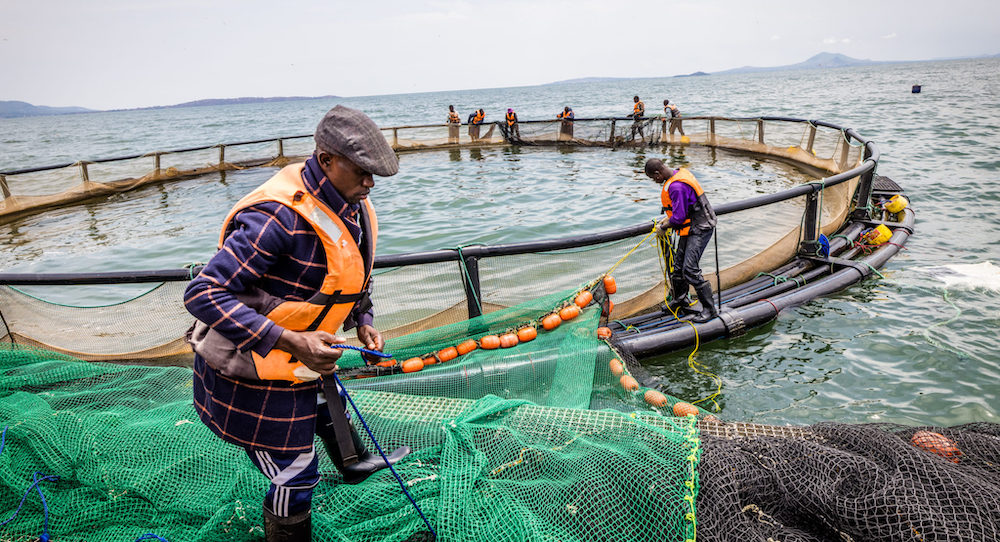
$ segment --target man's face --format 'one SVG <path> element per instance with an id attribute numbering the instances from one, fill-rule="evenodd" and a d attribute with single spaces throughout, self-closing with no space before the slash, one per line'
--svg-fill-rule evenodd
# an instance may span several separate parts
<path id="1" fill-rule="evenodd" d="M 372 174 L 361 168 L 345 157 L 332 155 L 321 151 L 318 155 L 318 160 L 321 168 L 327 177 L 345 200 L 351 204 L 356 204 L 366 197 L 375 184 Z"/>
<path id="2" fill-rule="evenodd" d="M 661 184 L 668 178 L 664 176 L 665 169 L 660 169 L 655 171 L 651 175 L 647 173 L 647 176 L 656 182 Z"/>

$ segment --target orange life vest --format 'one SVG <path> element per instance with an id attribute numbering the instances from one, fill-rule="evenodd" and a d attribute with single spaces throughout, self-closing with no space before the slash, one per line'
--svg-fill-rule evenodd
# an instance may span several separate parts
<path id="1" fill-rule="evenodd" d="M 506 114 L 506 118 L 507 124 L 508 126 L 512 126 L 514 125 L 516 121 L 516 117 L 515 113 L 511 112 Z"/>
<path id="2" fill-rule="evenodd" d="M 477 111 L 473 119 L 473 123 L 478 124 L 482 122 L 485 116 L 485 114 L 478 111 Z"/>
<path id="3" fill-rule="evenodd" d="M 634 104 L 633 114 L 636 115 L 640 115 L 644 114 L 644 105 L 642 101 L 639 101 Z"/>
<path id="4" fill-rule="evenodd" d="M 669 185 L 674 182 L 681 182 L 691 187 L 695 192 L 697 200 L 694 208 L 690 210 L 680 230 L 678 230 L 678 235 L 683 236 L 689 235 L 693 219 L 696 225 L 715 226 L 717 221 L 716 216 L 702 188 L 692 173 L 685 168 L 679 168 L 675 174 L 664 182 L 661 192 L 661 202 L 665 213 L 669 218 L 673 215 L 672 202 L 668 190 Z"/>
<path id="5" fill-rule="evenodd" d="M 676 106 L 672 104 L 668 104 L 664 109 L 665 113 L 669 112 L 671 115 L 671 117 L 675 117 L 679 116 L 679 112 L 677 107 Z"/>
<path id="6" fill-rule="evenodd" d="M 319 291 L 306 301 L 283 301 L 264 315 L 282 328 L 294 331 L 322 330 L 332 334 L 337 332 L 365 290 L 370 276 L 378 230 L 377 220 L 374 209 L 367 198 L 360 212 L 367 215 L 369 227 L 364 233 L 369 239 L 370 254 L 364 258 L 355 240 L 339 216 L 306 189 L 301 178 L 304 164 L 286 166 L 273 177 L 243 198 L 233 207 L 226 219 L 220 237 L 220 249 L 231 228 L 236 213 L 255 204 L 271 201 L 281 203 L 297 213 L 310 224 L 320 238 L 325 252 L 327 271 Z M 252 361 L 258 378 L 264 380 L 290 380 L 297 383 L 317 379 L 319 375 L 284 351 L 272 349 L 265 357 L 251 351 Z"/>
<path id="7" fill-rule="evenodd" d="M 573 114 L 572 110 L 568 111 L 564 111 L 559 113 L 556 118 L 565 119 L 571 119 L 573 118 Z"/>
<path id="8" fill-rule="evenodd" d="M 451 111 L 450 111 L 448 115 L 448 121 L 449 123 L 453 123 L 460 124 L 461 120 L 457 112 Z"/>

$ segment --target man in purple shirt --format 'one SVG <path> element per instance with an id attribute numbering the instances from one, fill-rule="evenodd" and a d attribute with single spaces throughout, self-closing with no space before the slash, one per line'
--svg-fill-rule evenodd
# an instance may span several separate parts
<path id="1" fill-rule="evenodd" d="M 316 152 L 303 164 L 287 166 L 236 204 L 223 225 L 220 249 L 185 291 L 185 307 L 198 319 L 187 336 L 195 352 L 193 391 L 195 408 L 203 422 L 221 439 L 244 448 L 249 458 L 271 483 L 263 501 L 265 533 L 267 542 L 311 540 L 311 495 L 320 478 L 313 439 L 319 434 L 331 459 L 347 483 L 358 483 L 387 464 L 368 451 L 345 413 L 346 407 L 336 388 L 320 378 L 333 374 L 342 351 L 330 346 L 346 342 L 334 333 L 355 328 L 360 343 L 370 349 L 381 350 L 385 342 L 373 323 L 372 307 L 369 297 L 377 227 L 373 206 L 366 199 L 375 182 L 373 176 L 389 177 L 398 171 L 397 157 L 373 121 L 361 112 L 338 105 L 325 116 L 316 129 Z M 410 451 L 405 447 L 389 455 L 392 463 Z"/>
<path id="2" fill-rule="evenodd" d="M 666 307 L 673 312 L 679 311 L 693 313 L 688 295 L 689 285 L 694 287 L 702 307 L 692 320 L 698 323 L 706 322 L 718 316 L 718 310 L 714 302 L 711 284 L 703 278 L 700 261 L 709 240 L 713 235 L 717 220 L 706 194 L 692 173 L 685 168 L 674 170 L 668 168 L 661 160 L 653 158 L 645 163 L 645 175 L 664 186 L 661 192 L 662 210 L 668 215 L 656 225 L 658 237 L 665 238 L 669 229 L 678 234 L 677 247 L 674 254 L 677 265 L 672 269 L 670 279 L 674 299 Z"/>

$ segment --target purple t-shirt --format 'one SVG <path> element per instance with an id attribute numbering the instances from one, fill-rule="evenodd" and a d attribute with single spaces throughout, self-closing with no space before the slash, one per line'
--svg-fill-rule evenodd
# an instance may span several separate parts
<path id="1" fill-rule="evenodd" d="M 672 215 L 669 220 L 670 226 L 675 229 L 679 229 L 689 217 L 692 209 L 697 200 L 697 196 L 693 188 L 686 183 L 678 181 L 668 184 L 668 195 L 670 196 L 672 209 Z"/>

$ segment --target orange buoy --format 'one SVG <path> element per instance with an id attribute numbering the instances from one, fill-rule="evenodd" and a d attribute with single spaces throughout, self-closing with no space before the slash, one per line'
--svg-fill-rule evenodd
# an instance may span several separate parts
<path id="1" fill-rule="evenodd" d="M 699 412 L 697 407 L 689 403 L 683 402 L 679 402 L 674 404 L 672 408 L 675 417 L 684 417 L 690 415 L 698 416 Z"/>
<path id="2" fill-rule="evenodd" d="M 583 308 L 587 306 L 593 299 L 592 293 L 588 290 L 584 290 L 577 295 L 574 302 L 578 307 Z"/>
<path id="3" fill-rule="evenodd" d="M 422 358 L 423 363 L 425 367 L 431 365 L 438 363 L 439 361 L 436 354 L 432 354 Z"/>
<path id="4" fill-rule="evenodd" d="M 623 374 L 620 379 L 620 383 L 623 388 L 627 391 L 635 391 L 639 389 L 639 385 L 636 379 L 630 375 L 626 374 Z"/>
<path id="5" fill-rule="evenodd" d="M 602 326 L 596 329 L 597 337 L 602 340 L 610 338 L 612 336 L 612 332 L 610 328 Z"/>
<path id="6" fill-rule="evenodd" d="M 377 363 L 376 362 L 376 366 L 381 367 L 391 367 L 395 365 L 396 361 L 393 359 L 387 359 L 389 360 L 384 360 Z"/>
<path id="7" fill-rule="evenodd" d="M 613 294 L 617 292 L 617 285 L 615 279 L 610 275 L 605 275 L 603 278 L 603 283 L 605 290 L 608 295 Z"/>
<path id="8" fill-rule="evenodd" d="M 467 339 L 461 343 L 456 346 L 456 350 L 459 355 L 463 355 L 475 350 L 478 346 L 475 340 L 471 339 Z"/>
<path id="9" fill-rule="evenodd" d="M 443 363 L 454 359 L 459 356 L 456 347 L 448 347 L 441 350 L 437 353 L 437 358 Z"/>
<path id="10" fill-rule="evenodd" d="M 666 396 L 662 393 L 652 389 L 648 389 L 644 394 L 644 398 L 645 402 L 650 405 L 656 407 L 664 407 L 668 403 Z"/>
<path id="11" fill-rule="evenodd" d="M 500 339 L 497 335 L 487 335 L 480 338 L 479 344 L 481 348 L 488 350 L 499 348 L 501 344 Z"/>
<path id="12" fill-rule="evenodd" d="M 562 322 L 562 320 L 558 314 L 553 313 L 548 315 L 542 319 L 542 325 L 544 330 L 550 331 L 558 327 Z"/>
<path id="13" fill-rule="evenodd" d="M 565 307 L 559 311 L 559 316 L 563 321 L 567 321 L 577 317 L 580 313 L 580 308 L 576 305 L 570 305 Z"/>
<path id="14" fill-rule="evenodd" d="M 923 430 L 914 433 L 911 438 L 911 444 L 923 450 L 935 454 L 957 464 L 962 453 L 957 447 L 956 443 L 952 440 L 939 433 Z"/>
<path id="15" fill-rule="evenodd" d="M 509 348 L 517 345 L 519 341 L 517 335 L 513 333 L 505 333 L 499 337 L 500 345 L 503 348 Z"/>
<path id="16" fill-rule="evenodd" d="M 722 423 L 722 421 L 717 417 L 711 414 L 707 414 L 703 419 L 703 421 L 707 422 L 716 423 Z"/>
<path id="17" fill-rule="evenodd" d="M 424 361 L 420 358 L 411 358 L 402 363 L 402 370 L 404 373 L 408 373 L 420 371 L 424 368 Z"/>
<path id="18" fill-rule="evenodd" d="M 537 337 L 537 329 L 533 326 L 525 326 L 518 330 L 517 337 L 520 342 L 529 342 Z"/>
<path id="19" fill-rule="evenodd" d="M 619 377 L 624 374 L 624 366 L 617 358 L 610 360 L 609 365 L 609 369 L 614 375 Z"/>

